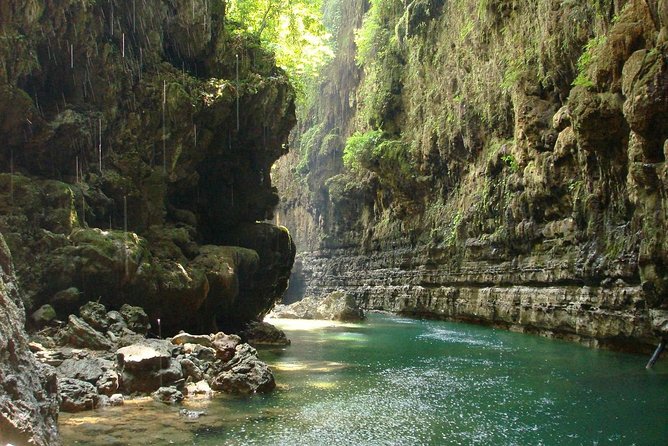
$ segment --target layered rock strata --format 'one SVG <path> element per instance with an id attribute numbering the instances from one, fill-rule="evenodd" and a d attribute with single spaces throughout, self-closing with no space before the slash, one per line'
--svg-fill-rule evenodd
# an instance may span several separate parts
<path id="1" fill-rule="evenodd" d="M 299 141 L 305 179 L 290 181 L 299 170 L 279 177 L 287 196 L 279 217 L 301 243 L 301 294 L 320 296 L 341 288 L 367 307 L 425 316 L 480 322 L 616 348 L 647 351 L 668 333 L 666 292 L 668 255 L 665 238 L 668 129 L 668 5 L 667 1 L 575 3 L 544 1 L 522 4 L 494 1 L 472 4 L 420 0 L 404 5 L 390 0 L 374 3 L 364 21 L 395 32 L 381 33 L 368 26 L 356 35 L 376 35 L 359 49 L 346 45 L 366 7 L 357 3 L 357 15 L 345 8 L 340 47 L 363 62 L 361 78 L 349 75 L 338 94 L 320 97 L 320 102 L 350 105 L 340 114 L 324 112 L 333 109 L 319 102 L 310 113 L 315 126 L 305 131 Z M 341 163 L 347 139 L 347 166 Z M 323 88 L 333 83 L 331 76 L 323 81 Z"/>

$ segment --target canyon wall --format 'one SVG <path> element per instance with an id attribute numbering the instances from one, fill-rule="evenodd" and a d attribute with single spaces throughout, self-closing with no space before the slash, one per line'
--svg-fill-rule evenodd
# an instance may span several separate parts
<path id="1" fill-rule="evenodd" d="M 0 444 L 50 446 L 59 444 L 56 424 L 58 416 L 59 398 L 58 399 L 55 369 L 38 362 L 29 350 L 27 337 L 24 330 L 25 314 L 19 288 L 16 282 L 11 255 L 2 235 L 0 233 Z"/>
<path id="2" fill-rule="evenodd" d="M 113 310 L 126 303 L 145 307 L 154 325 L 161 318 L 163 334 L 184 330 L 207 332 L 217 329 L 234 329 L 267 313 L 285 289 L 296 249 L 286 229 L 260 222 L 271 218 L 279 199 L 269 173 L 274 161 L 287 152 L 285 143 L 295 122 L 294 90 L 270 53 L 239 24 L 226 19 L 223 1 L 45 0 L 7 0 L 0 5 L 0 221 L 0 228 L 12 252 L 28 312 L 49 303 L 62 321 L 86 301 L 100 301 Z"/>
<path id="3" fill-rule="evenodd" d="M 294 142 L 295 151 L 280 163 L 273 176 L 284 197 L 277 219 L 291 229 L 300 252 L 289 300 L 344 288 L 369 309 L 383 309 L 406 314 L 476 322 L 619 349 L 646 351 L 668 332 L 668 239 L 665 234 L 668 136 L 668 0 L 578 2 L 489 0 L 482 2 L 423 0 L 375 0 L 368 2 L 329 2 L 339 20 L 337 58 L 324 73 L 318 93 Z"/>

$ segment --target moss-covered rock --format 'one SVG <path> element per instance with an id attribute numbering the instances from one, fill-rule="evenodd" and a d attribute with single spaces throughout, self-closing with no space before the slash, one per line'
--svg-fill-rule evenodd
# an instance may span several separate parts
<path id="1" fill-rule="evenodd" d="M 273 56 L 255 37 L 225 21 L 225 1 L 208 5 L 177 2 L 138 2 L 135 8 L 127 8 L 124 1 L 82 2 L 68 0 L 23 2 L 10 0 L 0 5 L 0 139 L 0 165 L 7 166 L 0 175 L 0 226 L 15 253 L 18 273 L 26 291 L 26 304 L 34 309 L 50 301 L 63 319 L 85 301 L 99 301 L 115 311 L 127 303 L 145 307 L 152 322 L 161 317 L 165 330 L 204 327 L 197 318 L 204 303 L 233 302 L 239 285 L 230 285 L 235 280 L 250 280 L 259 261 L 238 248 L 223 248 L 225 263 L 192 262 L 200 255 L 199 244 L 221 243 L 222 233 L 271 216 L 279 198 L 269 176 L 272 164 L 286 152 L 285 143 L 295 120 L 295 93 L 285 73 L 277 67 Z M 227 262 L 243 271 L 232 280 L 219 267 Z M 75 286 L 78 298 L 60 299 L 53 296 Z M 277 289 L 273 289 L 260 300 L 275 300 Z M 242 324 L 251 318 L 250 311 L 238 315 Z M 209 328 L 216 316 L 207 312 Z M 265 310 L 256 306 L 252 319 Z M 225 310 L 229 322 L 238 316 Z"/>

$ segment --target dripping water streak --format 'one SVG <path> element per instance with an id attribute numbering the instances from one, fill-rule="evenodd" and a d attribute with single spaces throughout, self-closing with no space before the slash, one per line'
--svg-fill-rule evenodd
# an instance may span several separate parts
<path id="1" fill-rule="evenodd" d="M 84 193 L 83 184 L 81 185 L 82 203 L 82 214 L 81 212 L 82 220 L 82 228 L 84 228 L 88 225 L 86 224 L 85 205 L 85 197 Z"/>
<path id="2" fill-rule="evenodd" d="M 10 198 L 12 206 L 13 206 L 14 202 L 14 178 L 13 180 L 14 172 L 14 154 L 13 147 L 11 147 L 10 150 Z"/>
<path id="3" fill-rule="evenodd" d="M 163 90 L 162 113 L 162 122 L 163 126 L 162 131 L 162 140 L 163 162 L 163 173 L 167 174 L 166 173 L 166 124 L 165 120 L 166 110 L 166 80 L 163 80 Z"/>
<path id="4" fill-rule="evenodd" d="M 123 200 L 124 226 L 124 259 L 125 273 L 125 277 L 127 277 L 129 273 L 128 256 L 127 248 L 128 242 L 128 234 L 127 211 L 127 195 L 125 195 Z"/>
<path id="5" fill-rule="evenodd" d="M 240 128 L 239 107 L 239 101 L 240 103 L 239 96 L 240 96 L 239 91 L 240 86 L 239 85 L 239 56 L 240 55 L 236 54 L 236 114 L 237 128 L 237 132 L 239 132 Z"/>
<path id="6" fill-rule="evenodd" d="M 98 122 L 100 131 L 99 132 L 99 137 L 97 146 L 97 150 L 99 158 L 100 169 L 100 173 L 102 173 L 102 118 L 100 118 Z"/>

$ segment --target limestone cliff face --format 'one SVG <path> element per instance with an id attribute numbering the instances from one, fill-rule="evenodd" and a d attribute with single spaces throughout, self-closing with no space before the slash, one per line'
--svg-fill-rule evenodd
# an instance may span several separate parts
<path id="1" fill-rule="evenodd" d="M 27 337 L 24 330 L 25 314 L 19 290 L 16 281 L 11 256 L 3 237 L 0 234 L 0 444 L 13 444 L 17 445 L 32 444 L 42 446 L 59 445 L 57 434 L 58 399 L 55 370 L 38 362 L 29 350 Z"/>
<path id="2" fill-rule="evenodd" d="M 150 1 L 8 0 L 0 5 L 0 135 L 0 226 L 14 255 L 29 309 L 51 301 L 61 319 L 86 300 L 99 300 L 113 308 L 127 302 L 145 307 L 153 320 L 161 317 L 164 330 L 208 331 L 215 328 L 217 315 L 228 326 L 241 324 L 266 312 L 285 286 L 295 250 L 285 230 L 255 223 L 272 217 L 279 199 L 270 177 L 271 164 L 287 151 L 284 144 L 294 123 L 294 92 L 285 75 L 256 39 L 225 19 L 225 2 L 206 0 L 186 2 L 168 0 Z M 75 286 L 81 295 L 78 301 L 53 300 L 59 291 Z M 239 232 L 260 234 L 264 242 L 234 237 Z"/>
<path id="3" fill-rule="evenodd" d="M 661 336 L 666 336 L 668 240 L 665 235 L 668 131 L 668 1 L 539 2 L 444 2 L 435 0 L 375 1 L 365 20 L 379 26 L 359 29 L 357 58 L 364 70 L 358 83 L 342 83 L 341 97 L 349 97 L 354 112 L 338 115 L 341 141 L 359 131 L 347 150 L 354 155 L 348 166 L 328 160 L 343 156 L 344 143 L 334 144 L 326 135 L 311 142 L 307 131 L 301 135 L 301 156 L 309 160 L 299 187 L 301 198 L 284 203 L 279 218 L 303 240 L 304 221 L 311 221 L 309 242 L 299 247 L 306 294 L 320 294 L 345 287 L 369 308 L 480 322 L 618 348 L 645 350 Z M 325 122 L 316 112 L 312 119 L 316 126 Z M 357 13 L 360 18 L 368 6 L 359 4 Z"/>

